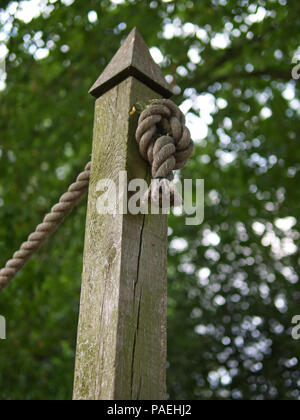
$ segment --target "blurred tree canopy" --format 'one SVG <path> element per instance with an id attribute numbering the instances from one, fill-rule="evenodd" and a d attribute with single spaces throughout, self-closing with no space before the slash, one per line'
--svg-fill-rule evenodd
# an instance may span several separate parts
<path id="1" fill-rule="evenodd" d="M 0 8 L 0 41 L 7 46 L 6 68 L 7 77 L 0 93 L 0 264 L 4 264 L 54 203 L 90 157 L 94 100 L 86 93 L 133 26 L 138 27 L 174 90 L 174 99 L 186 113 L 196 144 L 195 155 L 182 175 L 188 178 L 205 178 L 205 222 L 199 227 L 185 226 L 183 216 L 170 216 L 169 281 L 168 391 L 170 399 L 300 399 L 300 343 L 291 338 L 292 318 L 300 313 L 299 256 L 299 191 L 300 149 L 297 137 L 300 131 L 299 81 L 292 80 L 292 61 L 299 46 L 300 20 L 300 2 L 296 0 L 197 0 L 155 1 L 133 0 L 30 0 L 21 2 L 2 0 Z M 71 399 L 79 301 L 86 206 L 83 202 L 5 291 L 0 296 L 0 313 L 8 319 L 8 340 L 0 342 L 0 399 Z"/>

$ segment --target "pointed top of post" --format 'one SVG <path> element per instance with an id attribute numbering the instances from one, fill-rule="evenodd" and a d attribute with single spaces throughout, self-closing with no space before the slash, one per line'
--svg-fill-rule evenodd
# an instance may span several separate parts
<path id="1" fill-rule="evenodd" d="M 166 98 L 169 98 L 173 95 L 170 87 L 166 81 L 160 68 L 154 61 L 144 40 L 136 28 L 134 28 L 93 86 L 89 93 L 95 97 L 98 98 L 106 92 L 129 77 L 132 76 L 141 81 L 152 89 Z"/>

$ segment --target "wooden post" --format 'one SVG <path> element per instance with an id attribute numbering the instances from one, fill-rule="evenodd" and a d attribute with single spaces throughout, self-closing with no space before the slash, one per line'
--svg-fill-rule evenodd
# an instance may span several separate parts
<path id="1" fill-rule="evenodd" d="M 109 179 L 117 183 L 120 171 L 127 171 L 129 180 L 136 178 L 146 179 L 150 173 L 149 165 L 140 156 L 135 138 L 138 114 L 129 115 L 133 107 L 139 102 L 147 103 L 151 99 L 172 96 L 158 66 L 154 63 L 147 47 L 139 33 L 134 29 L 90 91 L 96 98 L 94 134 L 91 177 L 88 204 L 81 300 L 75 373 L 74 400 L 142 400 L 157 399 L 162 400 L 166 398 L 166 283 L 167 261 L 167 215 L 99 215 L 96 206 L 98 196 L 97 185 L 100 180 Z"/>

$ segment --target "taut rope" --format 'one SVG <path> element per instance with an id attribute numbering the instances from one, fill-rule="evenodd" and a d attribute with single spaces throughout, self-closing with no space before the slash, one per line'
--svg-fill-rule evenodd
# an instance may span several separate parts
<path id="1" fill-rule="evenodd" d="M 142 157 L 149 162 L 152 168 L 152 175 L 154 179 L 162 180 L 163 186 L 163 193 L 167 192 L 171 193 L 171 205 L 176 204 L 176 192 L 172 182 L 173 176 L 172 170 L 183 168 L 192 154 L 194 149 L 189 130 L 185 127 L 185 117 L 178 107 L 171 101 L 162 99 L 153 102 L 140 116 L 136 136 Z M 76 182 L 69 187 L 68 192 L 63 195 L 59 201 L 45 217 L 43 221 L 29 237 L 28 239 L 6 264 L 0 272 L 0 292 L 4 289 L 22 268 L 31 257 L 52 234 L 80 200 L 88 189 L 90 178 L 91 162 L 89 162 L 77 178 Z M 162 186 L 158 185 L 156 189 L 152 187 L 147 193 L 149 197 L 152 195 L 156 196 L 157 203 L 161 206 L 161 192 Z"/>
<path id="2" fill-rule="evenodd" d="M 14 254 L 12 259 L 7 262 L 5 267 L 0 272 L 0 291 L 4 289 L 9 283 L 23 267 L 30 258 L 51 235 L 57 228 L 80 200 L 87 190 L 89 185 L 91 162 L 86 165 L 85 171 L 80 174 L 75 182 L 69 187 L 68 192 L 61 196 L 58 204 L 53 207 L 50 213 L 45 216 L 42 224 L 38 225 L 34 233 L 29 236 L 27 242 L 23 243 L 19 251 Z"/>

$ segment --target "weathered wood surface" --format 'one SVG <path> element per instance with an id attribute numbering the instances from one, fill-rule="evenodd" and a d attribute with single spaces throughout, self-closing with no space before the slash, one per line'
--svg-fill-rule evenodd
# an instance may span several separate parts
<path id="1" fill-rule="evenodd" d="M 165 79 L 160 68 L 153 60 L 146 44 L 142 37 L 136 28 L 134 28 L 95 83 L 89 92 L 97 98 L 104 93 L 130 76 L 133 76 L 155 91 L 167 98 L 172 97 L 172 91 Z"/>
<path id="2" fill-rule="evenodd" d="M 116 400 L 120 399 L 137 400 L 166 399 L 166 282 L 167 260 L 167 216 L 163 215 L 98 215 L 96 208 L 97 194 L 96 188 L 98 181 L 107 178 L 117 182 L 120 171 L 128 170 L 128 179 L 149 177 L 149 166 L 140 156 L 135 138 L 138 117 L 137 113 L 131 116 L 130 111 L 135 104 L 159 97 L 160 96 L 135 78 L 130 77 L 106 93 L 96 101 L 92 165 L 87 218 L 83 275 L 74 388 L 74 400 Z"/>

